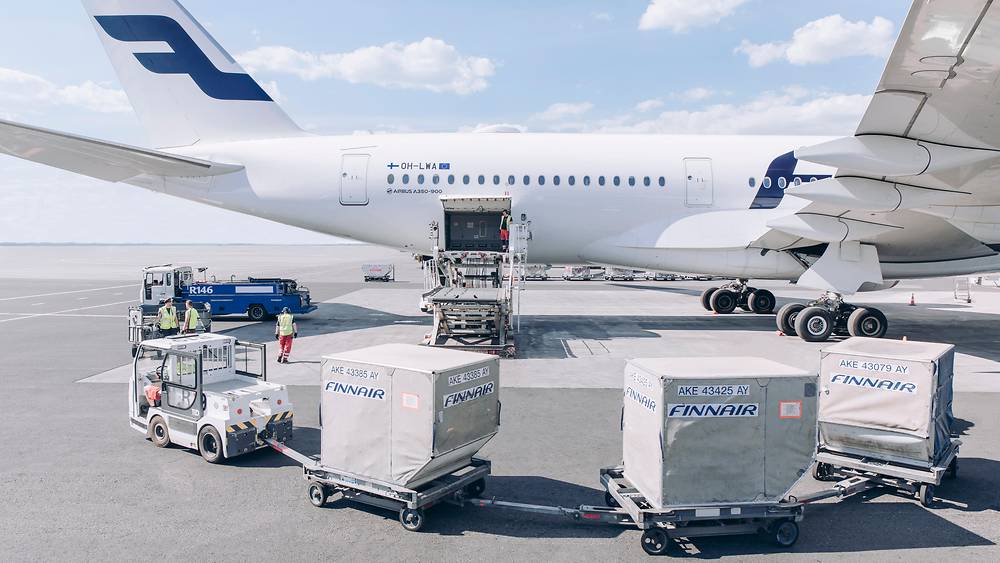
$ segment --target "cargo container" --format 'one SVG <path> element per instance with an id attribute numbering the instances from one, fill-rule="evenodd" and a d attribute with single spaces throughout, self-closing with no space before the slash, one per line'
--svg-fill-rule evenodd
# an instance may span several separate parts
<path id="1" fill-rule="evenodd" d="M 816 446 L 816 374 L 758 357 L 708 357 L 698 358 L 633 359 L 626 364 L 622 420 L 624 475 L 654 508 L 755 502 L 774 503 L 781 500 L 810 466 Z"/>
<path id="2" fill-rule="evenodd" d="M 387 344 L 325 356 L 322 363 L 322 421 L 320 462 L 321 466 L 401 487 L 414 488 L 470 464 L 473 456 L 498 432 L 500 411 L 499 392 L 499 363 L 497 357 L 478 353 L 403 344 Z"/>
<path id="3" fill-rule="evenodd" d="M 819 403 L 819 448 L 824 450 L 927 469 L 942 464 L 952 447 L 952 390 L 954 347 L 948 344 L 863 338 L 856 337 L 825 348 L 821 353 L 821 393 Z"/>

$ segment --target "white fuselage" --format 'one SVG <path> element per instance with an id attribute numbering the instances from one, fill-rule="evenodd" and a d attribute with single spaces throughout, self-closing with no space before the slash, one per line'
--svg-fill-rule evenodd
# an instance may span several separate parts
<path id="1" fill-rule="evenodd" d="M 245 166 L 245 172 L 203 179 L 132 181 L 137 185 L 314 231 L 426 254 L 432 251 L 429 223 L 443 220 L 442 195 L 510 196 L 513 218 L 531 220 L 530 261 L 542 263 L 603 263 L 639 268 L 757 278 L 796 279 L 805 268 L 785 252 L 762 253 L 759 248 L 747 248 L 753 237 L 741 245 L 701 244 L 734 229 L 747 228 L 748 219 L 761 225 L 776 212 L 786 213 L 795 198 L 783 198 L 780 209 L 750 209 L 772 163 L 779 155 L 824 141 L 825 137 L 605 135 L 471 133 L 313 137 L 239 142 L 174 149 L 175 153 Z M 703 213 L 732 211 L 733 223 L 702 230 L 695 222 L 686 234 L 692 244 L 662 243 L 661 235 L 673 224 Z M 832 169 L 800 161 L 794 171 L 805 180 L 834 173 Z M 900 272 L 885 271 L 887 279 L 929 274 L 909 264 Z M 783 188 L 774 177 L 767 193 L 779 198 Z"/>

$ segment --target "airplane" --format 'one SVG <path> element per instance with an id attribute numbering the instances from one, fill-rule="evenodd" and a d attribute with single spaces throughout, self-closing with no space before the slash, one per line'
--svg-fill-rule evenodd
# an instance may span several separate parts
<path id="1" fill-rule="evenodd" d="M 914 0 L 856 135 L 834 137 L 558 134 L 511 133 L 502 126 L 469 133 L 320 136 L 303 131 L 180 3 L 173 0 L 83 0 L 84 6 L 154 149 L 147 149 L 4 121 L 0 122 L 0 152 L 110 182 L 118 182 L 319 232 L 429 255 L 435 249 L 428 225 L 444 224 L 450 209 L 510 210 L 516 222 L 530 224 L 531 260 L 543 263 L 608 264 L 639 269 L 696 273 L 735 279 L 702 295 L 705 308 L 728 314 L 739 306 L 758 313 L 774 312 L 774 294 L 751 287 L 750 279 L 785 280 L 822 291 L 814 302 L 786 304 L 775 315 L 779 330 L 815 342 L 837 335 L 883 337 L 889 322 L 880 310 L 848 304 L 843 296 L 890 287 L 904 279 L 959 275 L 1000 270 L 1000 191 L 993 185 L 1000 171 L 998 97 L 1000 7 L 989 0 Z"/>

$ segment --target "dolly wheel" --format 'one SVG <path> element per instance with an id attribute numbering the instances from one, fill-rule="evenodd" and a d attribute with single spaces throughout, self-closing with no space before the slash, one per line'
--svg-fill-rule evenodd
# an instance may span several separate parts
<path id="1" fill-rule="evenodd" d="M 620 504 L 616 498 L 608 490 L 604 494 L 605 505 L 609 507 L 616 508 L 620 507 Z"/>
<path id="2" fill-rule="evenodd" d="M 328 496 L 326 487 L 320 483 L 312 482 L 307 486 L 307 495 L 311 504 L 316 507 L 323 507 L 327 500 Z"/>
<path id="3" fill-rule="evenodd" d="M 643 532 L 641 539 L 641 544 L 644 551 L 650 555 L 662 555 L 667 552 L 669 545 L 669 537 L 665 530 L 657 527 L 648 529 Z"/>
<path id="4" fill-rule="evenodd" d="M 812 477 L 818 481 L 826 481 L 830 480 L 834 473 L 832 465 L 821 462 L 816 462 L 813 468 Z"/>
<path id="5" fill-rule="evenodd" d="M 417 509 L 401 508 L 399 515 L 399 519 L 401 524 L 407 531 L 416 532 L 420 530 L 423 526 L 425 521 L 424 513 L 422 509 Z"/>
<path id="6" fill-rule="evenodd" d="M 466 486 L 464 490 L 466 497 L 470 498 L 474 498 L 478 497 L 483 494 L 486 489 L 486 483 L 485 479 L 479 479 L 474 482 Z"/>
<path id="7" fill-rule="evenodd" d="M 931 484 L 926 483 L 920 485 L 917 494 L 917 498 L 922 506 L 927 507 L 932 507 L 934 500 L 935 486 Z"/>
<path id="8" fill-rule="evenodd" d="M 772 539 L 777 546 L 784 548 L 788 548 L 795 544 L 799 536 L 799 525 L 793 520 L 784 520 L 772 526 Z"/>

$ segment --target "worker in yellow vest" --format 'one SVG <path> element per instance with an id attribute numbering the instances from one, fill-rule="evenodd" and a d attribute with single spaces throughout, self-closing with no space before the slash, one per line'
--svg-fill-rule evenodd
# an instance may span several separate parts
<path id="1" fill-rule="evenodd" d="M 200 319 L 200 316 L 193 303 L 190 299 L 185 302 L 186 309 L 182 331 L 182 333 L 195 333 Z"/>
<path id="2" fill-rule="evenodd" d="M 297 326 L 291 313 L 288 307 L 284 307 L 278 316 L 275 328 L 275 335 L 279 343 L 279 348 L 278 363 L 287 363 L 292 347 L 293 338 L 297 337 Z"/>
<path id="3" fill-rule="evenodd" d="M 177 334 L 178 330 L 178 321 L 176 309 L 173 304 L 173 298 L 168 298 L 164 303 L 164 305 L 159 308 L 156 321 L 159 329 L 160 336 L 165 337 Z"/>

